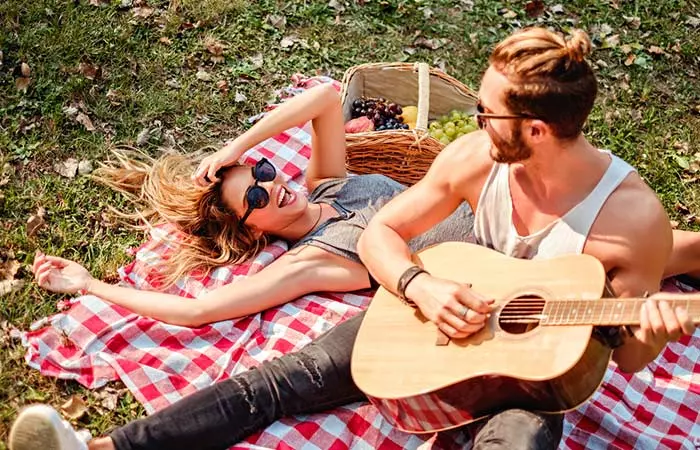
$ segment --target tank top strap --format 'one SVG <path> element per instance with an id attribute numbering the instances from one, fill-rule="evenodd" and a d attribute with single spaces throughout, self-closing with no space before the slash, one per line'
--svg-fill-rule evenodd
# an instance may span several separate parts
<path id="1" fill-rule="evenodd" d="M 587 236 L 591 228 L 603 206 L 609 197 L 619 186 L 626 178 L 629 174 L 635 171 L 633 167 L 617 156 L 609 152 L 605 151 L 611 158 L 611 163 L 601 179 L 591 193 L 565 216 L 566 222 L 581 233 Z"/>

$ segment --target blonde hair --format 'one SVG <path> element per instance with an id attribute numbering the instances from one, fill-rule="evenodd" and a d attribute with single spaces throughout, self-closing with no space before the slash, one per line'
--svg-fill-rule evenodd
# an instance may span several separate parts
<path id="1" fill-rule="evenodd" d="M 578 137 L 593 106 L 597 92 L 597 83 L 592 70 L 584 58 L 591 53 L 591 42 L 587 34 L 580 30 L 575 30 L 568 40 L 557 34 L 543 28 L 527 28 L 508 37 L 495 48 L 489 60 L 491 65 L 509 79 L 514 86 L 506 92 L 504 101 L 512 112 L 537 117 L 548 123 L 557 137 L 565 139 Z"/>
<path id="2" fill-rule="evenodd" d="M 198 158 L 175 154 L 169 154 L 156 159 L 132 149 L 124 148 L 111 151 L 117 160 L 104 164 L 92 174 L 92 178 L 127 196 L 134 204 L 135 210 L 132 214 L 114 210 L 121 218 L 138 223 L 139 228 L 149 228 L 159 224 L 168 223 L 174 225 L 183 235 L 175 243 L 176 249 L 157 267 L 160 280 L 167 287 L 194 270 L 202 270 L 206 273 L 218 266 L 241 263 L 253 256 L 267 244 L 267 237 L 256 233 L 248 226 L 239 227 L 239 218 L 222 200 L 220 182 L 202 188 L 190 179 L 198 163 Z M 223 170 L 223 175 L 232 168 Z"/>

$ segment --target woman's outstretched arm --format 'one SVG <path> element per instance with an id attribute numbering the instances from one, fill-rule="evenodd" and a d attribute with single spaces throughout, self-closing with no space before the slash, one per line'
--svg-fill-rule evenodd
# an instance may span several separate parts
<path id="1" fill-rule="evenodd" d="M 204 159 L 193 175 L 195 182 L 203 186 L 208 183 L 207 179 L 212 182 L 217 181 L 216 172 L 221 168 L 235 163 L 244 152 L 267 139 L 275 136 L 290 128 L 312 121 L 312 153 L 306 175 L 308 189 L 312 190 L 320 181 L 331 178 L 342 178 L 346 176 L 345 161 L 345 137 L 340 98 L 334 87 L 329 84 L 323 84 L 309 89 L 296 97 L 290 99 L 269 113 L 265 117 L 244 133 L 226 145 L 220 150 Z"/>
<path id="2" fill-rule="evenodd" d="M 309 293 L 323 291 L 346 292 L 370 287 L 367 272 L 362 265 L 313 246 L 303 246 L 285 254 L 257 273 L 206 293 L 195 299 L 186 298 L 171 294 L 140 290 L 109 284 L 93 278 L 85 268 L 73 261 L 37 253 L 33 266 L 35 277 L 40 286 L 52 291 L 72 294 L 81 291 L 126 308 L 140 315 L 153 318 L 171 324 L 190 327 L 196 327 L 213 322 L 247 316 L 296 299 Z"/>

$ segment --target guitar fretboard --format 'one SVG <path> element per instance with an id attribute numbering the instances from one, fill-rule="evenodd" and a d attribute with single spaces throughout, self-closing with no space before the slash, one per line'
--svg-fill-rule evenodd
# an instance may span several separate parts
<path id="1" fill-rule="evenodd" d="M 623 299 L 574 300 L 547 300 L 541 314 L 540 325 L 639 325 L 642 305 L 648 300 L 643 298 L 625 298 Z M 694 323 L 700 323 L 700 299 L 695 295 L 688 294 L 680 298 L 672 298 L 664 299 L 671 308 L 682 307 L 687 311 L 689 316 Z"/>

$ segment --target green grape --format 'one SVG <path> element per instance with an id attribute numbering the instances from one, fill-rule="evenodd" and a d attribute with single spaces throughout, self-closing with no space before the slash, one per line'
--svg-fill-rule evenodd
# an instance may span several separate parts
<path id="1" fill-rule="evenodd" d="M 442 144 L 447 145 L 451 142 L 449 138 L 447 136 L 444 136 L 438 140 L 442 143 Z"/>
<path id="2" fill-rule="evenodd" d="M 449 138 L 454 139 L 457 133 L 457 129 L 454 127 L 446 127 L 444 131 L 445 135 Z"/>
<path id="3" fill-rule="evenodd" d="M 434 129 L 436 130 L 432 131 L 431 136 L 438 140 L 442 138 L 445 134 L 443 130 L 441 129 Z"/>
<path id="4" fill-rule="evenodd" d="M 431 130 L 435 130 L 440 128 L 440 123 L 436 121 L 434 121 L 429 124 L 429 129 Z"/>

